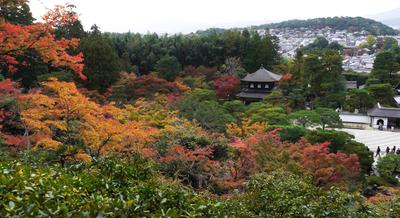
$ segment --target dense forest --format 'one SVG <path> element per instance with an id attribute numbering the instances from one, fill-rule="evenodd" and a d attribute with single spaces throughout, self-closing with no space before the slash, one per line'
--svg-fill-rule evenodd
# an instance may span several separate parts
<path id="1" fill-rule="evenodd" d="M 231 30 L 221 33 L 217 33 L 205 35 L 196 35 L 198 34 L 184 35 L 160 36 L 156 34 L 146 34 L 146 35 L 126 33 L 127 34 L 106 34 L 116 48 L 118 55 L 125 58 L 128 64 L 132 65 L 137 67 L 138 71 L 145 73 L 156 70 L 156 62 L 168 56 L 175 56 L 180 65 L 197 67 L 202 66 L 210 67 L 222 65 L 227 57 L 238 57 L 242 60 L 243 66 L 252 71 L 258 69 L 260 63 L 270 67 L 280 62 L 277 54 L 278 46 L 278 38 L 266 35 L 261 35 L 254 31 L 239 31 Z"/>
<path id="2" fill-rule="evenodd" d="M 5 217 L 400 217 L 399 154 L 389 154 L 374 160 L 374 151 L 354 140 L 354 136 L 341 131 L 342 122 L 335 108 L 364 111 L 379 102 L 385 105 L 393 105 L 393 86 L 400 80 L 399 76 L 390 73 L 400 69 L 400 48 L 394 44 L 381 50 L 370 76 L 362 78 L 351 72 L 343 73 L 341 48 L 319 39 L 307 48 L 299 51 L 293 60 L 282 59 L 278 52 L 278 41 L 276 37 L 251 31 L 232 30 L 206 35 L 168 35 L 125 33 L 101 33 L 101 27 L 94 25 L 88 32 L 84 30 L 73 5 L 58 6 L 48 11 L 40 22 L 33 21 L 27 0 L 0 1 L 0 130 L 0 214 Z M 240 89 L 240 79 L 262 66 L 283 76 L 275 89 L 258 102 L 246 103 L 235 98 Z M 345 77 L 354 77 L 367 88 L 350 90 L 345 89 Z"/>

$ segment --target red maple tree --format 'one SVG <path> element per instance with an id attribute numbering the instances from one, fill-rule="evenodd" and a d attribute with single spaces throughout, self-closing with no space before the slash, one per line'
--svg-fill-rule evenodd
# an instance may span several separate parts
<path id="1" fill-rule="evenodd" d="M 54 10 L 50 10 L 43 18 L 43 22 L 40 22 L 25 26 L 8 23 L 4 21 L 0 21 L 0 66 L 7 68 L 10 73 L 18 71 L 18 66 L 20 65 L 24 66 L 29 64 L 24 56 L 28 50 L 33 50 L 39 54 L 41 61 L 55 67 L 64 67 L 72 70 L 79 75 L 83 79 L 87 79 L 83 73 L 83 54 L 71 55 L 68 53 L 68 49 L 73 49 L 77 47 L 79 43 L 79 39 L 64 39 L 66 38 L 56 39 L 54 32 L 57 27 L 72 22 L 77 19 L 76 14 L 68 12 L 65 6 L 57 6 Z"/>
<path id="2" fill-rule="evenodd" d="M 170 175 L 176 178 L 174 179 L 179 179 L 185 183 L 190 185 L 195 188 L 200 188 L 208 186 L 211 181 L 213 180 L 214 176 L 218 170 L 219 162 L 212 160 L 212 156 L 213 150 L 209 147 L 197 147 L 190 149 L 184 147 L 180 145 L 171 145 L 166 154 L 161 157 L 160 160 L 166 172 L 173 175 Z"/>
<path id="3" fill-rule="evenodd" d="M 305 140 L 301 140 L 294 144 L 290 144 L 289 148 L 292 158 L 299 158 L 301 164 L 307 172 L 313 176 L 314 180 L 318 185 L 323 186 L 329 186 L 335 183 L 341 183 L 346 180 L 350 179 L 359 175 L 360 171 L 360 166 L 357 154 L 351 154 L 349 155 L 341 152 L 333 153 L 329 153 L 329 141 L 321 144 L 310 144 Z"/>
<path id="4" fill-rule="evenodd" d="M 220 77 L 214 81 L 214 86 L 217 96 L 221 98 L 228 98 L 233 94 L 239 91 L 240 89 L 240 81 L 237 77 L 226 75 Z"/>

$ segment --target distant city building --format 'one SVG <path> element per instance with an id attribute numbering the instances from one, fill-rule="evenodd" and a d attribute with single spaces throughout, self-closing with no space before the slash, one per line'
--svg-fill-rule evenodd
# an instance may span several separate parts
<path id="1" fill-rule="evenodd" d="M 273 73 L 267 70 L 261 65 L 261 68 L 255 72 L 247 75 L 241 81 L 241 88 L 242 86 L 241 92 L 236 96 L 240 99 L 248 103 L 262 100 L 264 96 L 271 92 L 272 90 L 276 88 L 282 76 L 278 74 Z"/>
<path id="2" fill-rule="evenodd" d="M 365 48 L 359 48 L 360 45 L 365 42 L 368 35 L 368 33 L 364 31 L 358 32 L 351 32 L 344 30 L 335 30 L 328 27 L 317 29 L 307 28 L 304 27 L 300 28 L 292 28 L 270 29 L 268 33 L 276 36 L 279 38 L 280 54 L 286 58 L 294 58 L 296 54 L 296 50 L 301 47 L 309 45 L 318 37 L 325 37 L 330 42 L 336 42 L 343 46 L 345 49 L 343 56 L 343 69 L 357 72 L 363 72 L 370 73 L 372 69 L 376 54 L 371 54 L 371 51 Z M 389 36 L 398 40 L 400 45 L 400 36 Z M 382 41 L 386 36 L 380 36 L 376 39 Z M 267 31 L 259 31 L 260 34 L 267 34 Z"/>

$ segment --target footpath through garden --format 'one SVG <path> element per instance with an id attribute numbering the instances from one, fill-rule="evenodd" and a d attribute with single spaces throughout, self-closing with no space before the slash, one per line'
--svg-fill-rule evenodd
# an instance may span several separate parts
<path id="1" fill-rule="evenodd" d="M 400 133 L 398 132 L 385 131 L 373 130 L 369 130 L 349 129 L 342 129 L 340 130 L 351 134 L 355 136 L 355 140 L 366 145 L 370 150 L 374 152 L 374 157 L 378 146 L 380 146 L 381 150 L 381 155 L 387 154 L 386 153 L 386 148 L 388 145 L 391 150 L 395 145 L 397 150 L 400 146 Z"/>

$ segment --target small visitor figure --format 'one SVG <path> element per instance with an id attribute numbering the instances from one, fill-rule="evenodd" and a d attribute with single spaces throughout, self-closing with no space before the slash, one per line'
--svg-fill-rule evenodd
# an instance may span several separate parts
<path id="1" fill-rule="evenodd" d="M 379 145 L 376 152 L 376 156 L 375 157 L 379 156 L 380 157 L 381 157 L 380 152 L 381 154 L 381 149 Z"/>
<path id="2" fill-rule="evenodd" d="M 398 148 L 396 152 L 396 154 L 400 154 L 400 148 Z"/>
<path id="3" fill-rule="evenodd" d="M 396 146 L 393 146 L 391 153 L 395 153 L 396 151 Z"/>
<path id="4" fill-rule="evenodd" d="M 386 154 L 389 154 L 390 153 L 390 149 L 388 145 L 386 149 Z"/>

